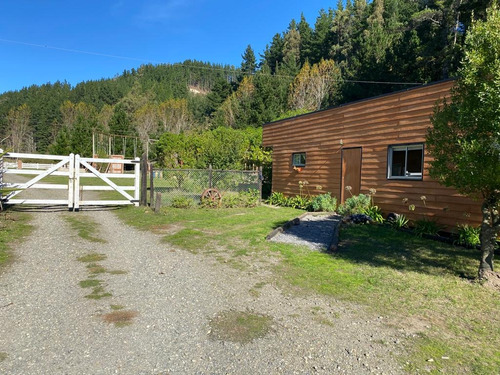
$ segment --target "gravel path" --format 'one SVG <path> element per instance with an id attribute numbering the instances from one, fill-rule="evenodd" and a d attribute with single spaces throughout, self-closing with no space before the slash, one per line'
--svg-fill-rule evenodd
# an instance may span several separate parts
<path id="1" fill-rule="evenodd" d="M 237 270 L 206 255 L 197 255 L 173 248 L 162 242 L 160 236 L 126 227 L 109 211 L 75 213 L 61 212 L 40 212 L 34 214 L 35 232 L 15 249 L 16 261 L 0 273 L 0 374 L 28 375 L 33 374 L 312 374 L 400 374 L 401 370 L 396 360 L 403 334 L 387 326 L 384 317 L 372 316 L 359 307 L 321 296 L 298 296 L 285 294 L 263 273 Z M 272 331 L 265 336 L 246 344 L 210 339 L 210 319 L 227 310 L 254 312 L 271 316 L 273 320 Z M 112 296 L 98 300 L 84 298 L 90 291 L 78 285 L 89 276 L 86 265 L 76 259 L 92 252 L 105 254 L 108 258 L 98 263 L 108 270 L 123 271 L 99 274 L 105 288 Z M 108 243 L 95 243 L 80 239 L 64 220 L 65 215 L 88 216 L 102 225 L 102 236 Z M 103 320 L 103 315 L 112 312 L 111 305 L 120 305 L 136 315 L 129 326 L 118 327 Z M 259 293 L 254 292 L 259 284 Z"/>
<path id="2" fill-rule="evenodd" d="M 297 225 L 293 225 L 285 231 L 274 236 L 270 241 L 289 243 L 306 246 L 313 250 L 327 250 L 331 243 L 334 231 L 334 227 L 339 224 L 341 217 L 338 215 L 308 215 L 300 219 L 300 221 Z"/>

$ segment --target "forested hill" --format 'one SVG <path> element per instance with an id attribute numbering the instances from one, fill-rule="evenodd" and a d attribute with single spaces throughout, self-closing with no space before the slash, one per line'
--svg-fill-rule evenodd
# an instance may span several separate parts
<path id="1" fill-rule="evenodd" d="M 69 151 L 89 154 L 92 131 L 136 135 L 144 142 L 149 138 L 156 138 L 164 133 L 199 132 L 223 126 L 234 128 L 256 127 L 280 117 L 320 109 L 333 105 L 410 87 L 415 83 L 425 83 L 450 77 L 456 72 L 462 55 L 463 42 L 473 15 L 483 19 L 489 0 L 367 0 L 339 1 L 335 9 L 321 10 L 312 25 L 303 16 L 298 20 L 291 20 L 288 28 L 272 37 L 266 49 L 256 56 L 250 45 L 243 53 L 241 67 L 226 66 L 193 61 L 176 64 L 144 65 L 110 79 L 82 82 L 73 87 L 63 82 L 34 86 L 0 95 L 0 139 L 8 138 L 0 145 L 16 151 L 61 152 Z"/>

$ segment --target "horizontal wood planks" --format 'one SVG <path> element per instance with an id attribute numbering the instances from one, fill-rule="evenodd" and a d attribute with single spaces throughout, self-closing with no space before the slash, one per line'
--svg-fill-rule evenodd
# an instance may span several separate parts
<path id="1" fill-rule="evenodd" d="M 454 189 L 443 186 L 429 177 L 427 168 L 431 159 L 424 147 L 424 172 L 422 180 L 393 180 L 387 178 L 388 148 L 391 145 L 414 143 L 424 143 L 427 129 L 431 126 L 430 117 L 438 100 L 448 96 L 454 82 L 448 81 L 357 102 L 264 125 L 263 138 L 264 146 L 273 148 L 273 191 L 280 191 L 287 195 L 300 194 L 299 181 L 309 182 L 302 189 L 302 194 L 316 195 L 330 191 L 336 198 L 341 198 L 342 174 L 342 150 L 362 147 L 361 182 L 361 193 L 367 193 L 371 187 L 377 190 L 374 201 L 385 213 L 392 212 L 401 213 L 414 220 L 421 219 L 425 217 L 434 219 L 450 228 L 459 223 L 479 225 L 481 220 L 480 203 L 458 194 Z M 300 171 L 294 171 L 291 157 L 294 152 L 306 152 L 306 166 Z M 409 210 L 410 205 L 416 206 L 414 211 Z"/>

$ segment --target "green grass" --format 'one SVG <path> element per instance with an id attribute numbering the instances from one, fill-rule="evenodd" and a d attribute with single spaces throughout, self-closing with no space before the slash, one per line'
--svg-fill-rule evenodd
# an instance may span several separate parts
<path id="1" fill-rule="evenodd" d="M 29 224 L 31 217 L 25 213 L 7 211 L 0 213 L 0 268 L 10 262 L 13 255 L 11 251 L 14 244 L 17 244 L 22 237 L 30 234 L 33 228 Z"/>
<path id="2" fill-rule="evenodd" d="M 488 289 L 474 281 L 480 256 L 477 250 L 470 250 L 428 240 L 382 226 L 350 226 L 342 230 L 340 248 L 336 254 L 315 252 L 303 247 L 265 241 L 265 236 L 277 226 L 299 215 L 302 211 L 285 208 L 276 209 L 265 207 L 250 209 L 165 209 L 159 214 L 152 214 L 148 209 L 131 207 L 116 212 L 124 221 L 141 229 L 156 231 L 174 224 L 181 229 L 164 237 L 168 243 L 192 252 L 214 257 L 239 266 L 258 262 L 267 266 L 281 286 L 298 293 L 319 293 L 362 305 L 371 313 L 382 315 L 397 328 L 406 328 L 415 332 L 405 343 L 409 355 L 399 357 L 409 373 L 424 372 L 458 374 L 498 374 L 500 362 L 500 299 L 497 292 Z M 328 325 L 336 323 L 319 314 L 316 321 Z M 248 291 L 258 298 L 260 288 L 255 286 Z"/>
<path id="3" fill-rule="evenodd" d="M 85 298 L 97 300 L 99 300 L 103 298 L 111 297 L 113 295 L 110 293 L 105 291 L 105 289 L 100 285 L 96 286 L 95 286 L 90 294 L 86 295 Z"/>
<path id="4" fill-rule="evenodd" d="M 94 279 L 87 279 L 79 282 L 80 287 L 84 288 L 88 288 L 100 286 L 102 282 L 102 280 Z"/>
<path id="5" fill-rule="evenodd" d="M 70 225 L 72 229 L 78 232 L 79 237 L 86 240 L 91 242 L 106 243 L 107 241 L 102 238 L 98 237 L 99 233 L 99 225 L 89 217 L 78 214 L 64 215 L 65 220 Z"/>
<path id="6" fill-rule="evenodd" d="M 212 339 L 224 341 L 236 342 L 246 344 L 258 338 L 264 337 L 270 330 L 273 321 L 272 317 L 248 311 L 243 312 L 233 311 L 225 311 L 220 313 L 212 319 L 210 321 L 210 331 L 209 335 Z"/>
<path id="7" fill-rule="evenodd" d="M 83 256 L 77 258 L 78 261 L 86 263 L 93 263 L 107 259 L 107 256 L 104 254 L 94 253 L 90 253 Z M 97 264 L 92 264 L 92 266 L 100 266 Z"/>

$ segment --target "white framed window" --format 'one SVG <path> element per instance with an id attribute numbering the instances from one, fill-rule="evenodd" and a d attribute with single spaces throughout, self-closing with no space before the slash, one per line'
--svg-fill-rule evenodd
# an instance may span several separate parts
<path id="1" fill-rule="evenodd" d="M 306 154 L 305 152 L 301 152 L 299 153 L 293 153 L 292 156 L 292 166 L 295 167 L 304 167 L 306 164 Z"/>
<path id="2" fill-rule="evenodd" d="M 423 163 L 424 147 L 423 142 L 419 144 L 397 145 L 389 146 L 388 151 L 388 179 L 412 179 L 421 180 L 423 175 Z"/>

